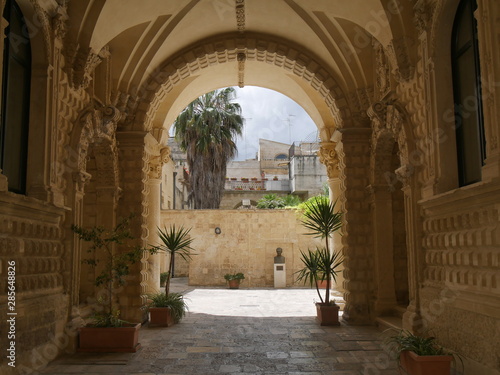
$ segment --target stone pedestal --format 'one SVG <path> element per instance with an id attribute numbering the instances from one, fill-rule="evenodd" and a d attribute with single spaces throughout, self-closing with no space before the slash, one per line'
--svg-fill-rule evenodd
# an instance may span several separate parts
<path id="1" fill-rule="evenodd" d="M 285 288 L 286 286 L 286 267 L 285 263 L 275 263 L 274 266 L 274 287 L 277 288 Z"/>

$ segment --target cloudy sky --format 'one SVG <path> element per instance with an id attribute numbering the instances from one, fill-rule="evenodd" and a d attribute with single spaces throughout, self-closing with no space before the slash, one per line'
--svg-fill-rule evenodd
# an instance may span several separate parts
<path id="1" fill-rule="evenodd" d="M 307 113 L 295 102 L 291 99 L 275 91 L 253 86 L 247 86 L 243 88 L 235 87 L 237 95 L 236 101 L 242 106 L 242 115 L 246 119 L 243 132 L 243 136 L 239 138 L 237 142 L 238 150 L 238 157 L 234 160 L 243 160 L 254 158 L 258 149 L 258 140 L 261 138 L 285 143 L 298 142 L 313 139 L 317 131 L 317 127 Z"/>

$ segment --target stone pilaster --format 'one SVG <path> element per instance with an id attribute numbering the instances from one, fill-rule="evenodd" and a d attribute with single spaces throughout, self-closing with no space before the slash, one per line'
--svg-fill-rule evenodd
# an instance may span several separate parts
<path id="1" fill-rule="evenodd" d="M 421 330 L 422 326 L 422 321 L 420 309 L 420 303 L 419 286 L 422 279 L 423 265 L 424 261 L 421 246 L 421 218 L 416 204 L 417 200 L 417 192 L 411 183 L 412 168 L 406 164 L 396 170 L 396 174 L 398 178 L 403 184 L 405 219 L 406 230 L 408 259 L 408 278 L 409 304 L 407 310 L 403 316 L 403 328 L 415 332 Z"/>
<path id="2" fill-rule="evenodd" d="M 374 309 L 377 316 L 389 311 L 396 305 L 394 271 L 393 242 L 392 193 L 387 185 L 369 185 L 368 189 L 373 207 L 373 216 L 372 220 L 373 226 L 374 272 L 375 270 L 374 279 L 376 288 L 375 295 L 375 304 Z"/>
<path id="3" fill-rule="evenodd" d="M 145 187 L 144 186 L 145 175 L 144 170 L 144 152 L 145 142 L 144 138 L 147 132 L 117 132 L 116 137 L 119 144 L 119 161 L 123 191 L 118 208 L 118 217 L 126 217 L 133 213 L 135 217 L 131 224 L 131 232 L 134 237 L 141 239 L 138 243 L 144 246 L 147 245 L 146 240 L 146 236 L 144 204 L 147 203 L 144 194 Z M 142 302 L 141 296 L 148 292 L 147 285 L 147 274 L 144 270 L 146 267 L 147 259 L 143 259 L 140 263 L 131 266 L 130 272 L 125 285 L 119 295 L 119 301 L 122 318 L 128 321 L 143 321 L 143 313 L 140 309 Z"/>
<path id="4" fill-rule="evenodd" d="M 344 221 L 342 241 L 344 253 L 344 281 L 346 305 L 344 311 L 343 319 L 350 324 L 369 324 L 372 320 L 370 307 L 373 290 L 373 269 L 371 227 L 371 212 L 366 190 L 368 183 L 370 160 L 370 142 L 371 128 L 349 128 L 340 130 L 339 143 L 336 149 L 339 154 L 341 187 L 344 198 Z"/>

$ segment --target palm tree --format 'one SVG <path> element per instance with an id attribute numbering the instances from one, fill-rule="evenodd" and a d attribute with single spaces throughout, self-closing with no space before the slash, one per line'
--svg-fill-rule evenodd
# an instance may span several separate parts
<path id="1" fill-rule="evenodd" d="M 235 137 L 242 134 L 243 121 L 240 104 L 231 102 L 235 97 L 235 90 L 231 87 L 213 91 L 203 95 L 189 104 L 174 122 L 175 132 L 175 138 L 187 155 L 187 160 L 190 172 L 190 199 L 194 202 L 194 209 L 206 209 L 219 208 L 224 188 L 227 162 L 236 154 L 236 149 Z"/>

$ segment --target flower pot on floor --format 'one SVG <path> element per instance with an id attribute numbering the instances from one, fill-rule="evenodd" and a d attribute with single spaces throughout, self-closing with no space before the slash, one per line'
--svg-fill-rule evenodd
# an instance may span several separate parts
<path id="1" fill-rule="evenodd" d="M 327 326 L 340 325 L 339 318 L 338 320 L 338 315 L 340 307 L 335 304 L 328 304 L 316 303 L 317 315 L 317 319 L 321 326 Z"/>
<path id="2" fill-rule="evenodd" d="M 149 326 L 161 326 L 166 327 L 174 325 L 174 319 L 170 308 L 166 307 L 149 307 Z"/>
<path id="3" fill-rule="evenodd" d="M 420 356 L 411 351 L 402 351 L 400 355 L 400 373 L 406 375 L 450 375 L 452 356 L 447 355 L 441 356 L 442 355 L 434 356 Z"/>
<path id="4" fill-rule="evenodd" d="M 239 279 L 236 279 L 232 280 L 228 280 L 229 288 L 230 289 L 239 289 L 240 284 L 240 280 Z"/>
<path id="5" fill-rule="evenodd" d="M 120 327 L 81 327 L 79 330 L 79 345 L 78 352 L 135 352 L 140 348 L 140 344 L 138 342 L 138 336 L 141 323 Z"/>

